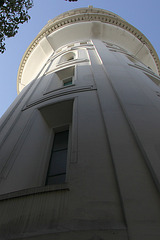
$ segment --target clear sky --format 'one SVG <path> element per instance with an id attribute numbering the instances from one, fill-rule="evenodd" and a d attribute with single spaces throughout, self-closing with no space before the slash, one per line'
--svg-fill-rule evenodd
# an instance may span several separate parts
<path id="1" fill-rule="evenodd" d="M 160 58 L 160 0 L 116 0 L 112 1 L 104 0 L 79 0 L 76 2 L 70 2 L 63 0 L 34 0 L 34 6 L 29 12 L 31 19 L 28 23 L 21 25 L 18 34 L 14 38 L 10 38 L 6 40 L 6 45 L 7 51 L 3 54 L 0 55 L 1 78 L 0 79 L 0 116 L 2 115 L 17 96 L 17 87 L 16 83 L 17 79 L 17 74 L 20 62 L 25 51 L 31 42 L 36 36 L 45 24 L 51 19 L 64 12 L 75 8 L 88 7 L 88 5 L 92 5 L 93 7 L 106 9 L 117 14 L 123 18 L 128 22 L 138 29 L 147 37 L 154 47 L 157 53 Z"/>

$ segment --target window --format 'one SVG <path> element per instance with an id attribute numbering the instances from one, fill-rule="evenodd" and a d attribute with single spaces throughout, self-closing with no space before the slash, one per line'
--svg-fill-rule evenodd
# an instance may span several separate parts
<path id="1" fill-rule="evenodd" d="M 49 151 L 46 157 L 45 170 L 44 168 L 45 173 L 45 177 L 44 181 L 46 185 L 64 183 L 66 179 L 66 171 L 67 161 L 70 161 L 71 143 L 69 142 L 69 138 L 71 142 L 71 128 L 73 107 L 73 103 L 74 99 L 67 99 L 69 100 L 59 102 L 49 105 L 43 107 L 39 109 L 40 112 L 43 118 L 49 129 L 48 135 L 49 139 L 52 134 L 54 134 L 54 138 L 50 145 L 51 146 Z M 47 145 L 48 147 L 48 142 Z"/>
<path id="2" fill-rule="evenodd" d="M 50 161 L 47 177 L 46 181 L 46 185 L 57 184 L 63 183 L 65 182 L 66 174 L 67 156 L 68 148 L 68 142 L 69 130 L 65 130 L 65 131 L 55 133 L 53 144 Z"/>
<path id="3" fill-rule="evenodd" d="M 76 56 L 74 52 L 69 52 L 63 55 L 62 56 L 60 59 L 59 64 L 65 63 L 65 62 L 74 60 Z"/>
<path id="4" fill-rule="evenodd" d="M 73 84 L 72 83 L 72 77 L 70 77 L 64 80 L 63 81 L 63 85 L 66 86 Z"/>
<path id="5" fill-rule="evenodd" d="M 89 43 L 86 41 L 84 42 L 80 42 L 80 45 L 87 45 Z"/>
<path id="6" fill-rule="evenodd" d="M 73 81 L 74 72 L 75 68 L 73 65 L 72 67 L 66 68 L 56 72 L 56 73 L 58 77 L 62 82 L 63 86 L 65 86 L 72 85 Z"/>

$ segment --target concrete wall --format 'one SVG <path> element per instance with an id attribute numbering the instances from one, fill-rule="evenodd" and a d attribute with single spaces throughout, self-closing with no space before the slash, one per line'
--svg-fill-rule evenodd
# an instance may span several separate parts
<path id="1" fill-rule="evenodd" d="M 133 57 L 124 49 L 115 45 L 109 45 L 99 40 L 93 40 L 84 45 L 74 47 L 76 58 L 61 64 L 57 59 L 65 53 L 73 50 L 66 49 L 54 54 L 43 66 L 37 78 L 25 87 L 1 120 L 0 151 L 0 233 L 1 239 L 81 239 L 92 240 L 108 239 L 159 240 L 160 236 L 159 163 L 159 143 L 160 135 L 159 124 L 160 116 L 159 93 L 159 77 L 137 59 Z M 69 124 L 69 147 L 67 163 L 67 174 L 66 183 L 57 185 L 45 186 L 45 183 L 55 129 Z M 55 72 L 66 68 L 74 66 L 75 70 L 73 84 L 65 87 L 57 76 Z"/>

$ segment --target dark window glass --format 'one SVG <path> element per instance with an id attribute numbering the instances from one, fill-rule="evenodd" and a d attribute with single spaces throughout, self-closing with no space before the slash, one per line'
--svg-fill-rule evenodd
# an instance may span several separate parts
<path id="1" fill-rule="evenodd" d="M 68 133 L 69 131 L 67 130 L 65 131 L 56 133 L 54 138 L 53 149 L 51 150 L 55 151 L 65 149 L 69 148 L 68 147 Z"/>
<path id="2" fill-rule="evenodd" d="M 51 184 L 63 183 L 65 182 L 66 170 L 67 161 L 68 143 L 68 139 L 69 131 L 67 130 L 65 131 L 56 133 L 54 139 L 53 145 L 50 162 L 48 171 L 46 184 L 48 185 Z"/>
<path id="3" fill-rule="evenodd" d="M 46 184 L 48 185 L 57 184 L 61 184 L 65 182 L 66 174 L 62 174 L 60 175 L 55 176 L 51 177 L 48 177 L 47 180 Z"/>
<path id="4" fill-rule="evenodd" d="M 49 169 L 48 176 L 51 176 L 64 173 L 66 172 L 66 167 L 67 153 L 67 149 L 63 149 L 65 150 L 61 150 L 53 152 L 52 155 Z"/>
<path id="5" fill-rule="evenodd" d="M 73 84 L 72 83 L 72 77 L 68 78 L 63 80 L 63 85 L 66 86 Z"/>

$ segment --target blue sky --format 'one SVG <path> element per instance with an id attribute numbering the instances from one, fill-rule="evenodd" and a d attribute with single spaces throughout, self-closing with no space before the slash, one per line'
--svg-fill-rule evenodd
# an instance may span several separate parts
<path id="1" fill-rule="evenodd" d="M 17 96 L 17 88 L 16 84 L 17 78 L 17 74 L 20 62 L 25 51 L 31 42 L 36 36 L 45 24 L 51 19 L 64 12 L 75 8 L 88 7 L 88 5 L 93 5 L 93 7 L 102 8 L 108 10 L 117 14 L 123 18 L 131 24 L 137 28 L 147 37 L 154 47 L 157 53 L 160 58 L 160 0 L 131 0 L 116 0 L 112 1 L 104 0 L 78 0 L 78 2 L 68 2 L 64 0 L 34 0 L 34 6 L 29 12 L 31 19 L 28 23 L 21 25 L 18 34 L 14 38 L 10 38 L 6 40 L 6 45 L 7 51 L 3 54 L 0 55 L 0 67 L 1 71 L 0 86 L 0 117 L 6 111 L 9 106 Z"/>

